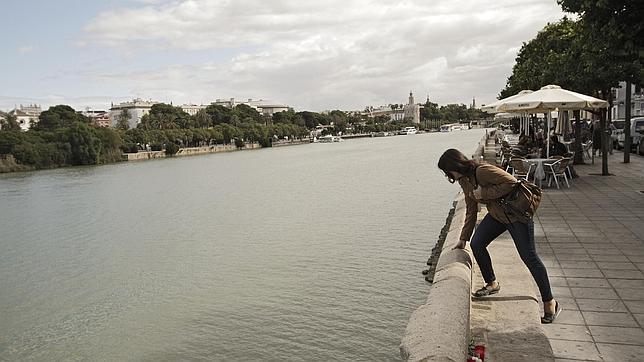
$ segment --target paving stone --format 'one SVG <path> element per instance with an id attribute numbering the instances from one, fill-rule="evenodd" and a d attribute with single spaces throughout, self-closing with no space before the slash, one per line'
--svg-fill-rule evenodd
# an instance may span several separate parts
<path id="1" fill-rule="evenodd" d="M 586 287 L 607 288 L 611 288 L 611 284 L 606 279 L 602 278 L 586 278 L 570 277 L 566 279 L 569 287 Z"/>
<path id="2" fill-rule="evenodd" d="M 586 325 L 585 321 L 583 318 L 583 316 L 579 310 L 574 310 L 566 308 L 568 304 L 560 303 L 563 309 L 555 321 L 556 324 L 580 325 Z"/>
<path id="3" fill-rule="evenodd" d="M 640 314 L 634 314 L 633 317 L 637 320 L 640 325 L 644 327 L 644 313 Z"/>
<path id="4" fill-rule="evenodd" d="M 557 252 L 556 257 L 560 262 L 563 261 L 592 261 L 591 257 L 587 254 L 572 254 L 558 253 Z"/>
<path id="5" fill-rule="evenodd" d="M 586 311 L 581 311 L 582 314 L 588 326 L 589 325 L 610 326 L 633 327 L 640 327 L 636 321 L 631 315 L 630 313 L 601 312 Z"/>
<path id="6" fill-rule="evenodd" d="M 644 300 L 644 289 L 624 288 L 616 288 L 615 290 L 622 300 Z"/>
<path id="7" fill-rule="evenodd" d="M 637 270 L 636 266 L 632 263 L 628 262 L 613 262 L 603 261 L 599 261 L 595 263 L 597 264 L 597 266 L 603 269 L 627 270 Z"/>
<path id="8" fill-rule="evenodd" d="M 592 338 L 589 330 L 585 326 L 581 325 L 559 324 L 557 320 L 555 323 L 548 325 L 543 325 L 543 331 L 546 336 L 551 339 L 560 339 L 572 341 L 585 341 L 592 342 Z"/>
<path id="9" fill-rule="evenodd" d="M 629 262 L 629 260 L 627 256 L 623 255 L 592 255 L 591 258 L 596 262 L 600 261 L 619 262 Z"/>
<path id="10" fill-rule="evenodd" d="M 589 255 L 588 249 L 580 248 L 574 249 L 576 248 L 558 248 L 557 245 L 559 244 L 551 244 L 551 247 L 552 245 L 554 251 L 559 255 L 563 254 L 584 255 Z M 622 252 L 618 250 L 619 254 L 620 253 Z"/>
<path id="11" fill-rule="evenodd" d="M 558 286 L 566 287 L 568 286 L 567 279 L 564 277 L 559 277 L 549 276 L 549 279 L 551 287 L 560 287 Z"/>
<path id="12" fill-rule="evenodd" d="M 642 356 L 644 356 L 644 346 L 637 346 L 617 344 L 598 343 L 597 346 L 601 355 L 605 361 L 610 362 L 640 361 L 642 360 Z"/>
<path id="13" fill-rule="evenodd" d="M 557 248 L 557 250 L 564 252 L 565 250 L 570 249 L 583 249 L 584 246 L 581 243 L 577 242 L 568 242 L 564 243 L 549 243 L 549 245 L 552 245 L 552 248 Z"/>
<path id="14" fill-rule="evenodd" d="M 564 276 L 563 272 L 561 268 L 553 267 L 548 267 L 547 270 L 549 277 L 552 276 L 558 276 L 562 277 Z"/>
<path id="15" fill-rule="evenodd" d="M 625 305 L 622 301 L 614 299 L 593 299 L 577 298 L 576 301 L 580 310 L 583 311 L 611 312 L 628 312 L 628 311 Z"/>
<path id="16" fill-rule="evenodd" d="M 594 343 L 590 342 L 574 341 L 555 339 L 550 339 L 551 346 L 553 350 L 553 353 L 556 358 L 568 358 L 577 360 L 598 361 L 602 360 L 598 351 Z"/>
<path id="17" fill-rule="evenodd" d="M 598 299 L 620 299 L 613 289 L 603 288 L 589 288 L 571 287 L 571 292 L 575 298 Z"/>
<path id="18" fill-rule="evenodd" d="M 552 294 L 557 296 L 558 297 L 572 297 L 571 291 L 569 287 L 565 286 L 553 286 L 551 283 L 551 288 Z"/>
<path id="19" fill-rule="evenodd" d="M 604 276 L 600 270 L 596 269 L 590 269 L 570 268 L 566 268 L 564 263 L 563 265 L 562 263 L 562 268 L 563 274 L 567 277 L 602 277 Z"/>
<path id="20" fill-rule="evenodd" d="M 628 258 L 631 262 L 636 263 L 644 263 L 644 256 L 640 255 L 627 255 Z"/>
<path id="21" fill-rule="evenodd" d="M 608 280 L 613 287 L 617 289 L 618 288 L 637 288 L 644 289 L 644 280 L 626 279 L 608 279 Z"/>
<path id="22" fill-rule="evenodd" d="M 558 267 L 560 266 L 558 261 L 555 259 L 547 259 L 541 258 L 542 262 L 546 268 L 553 267 Z"/>
<path id="23" fill-rule="evenodd" d="M 568 260 L 570 261 L 560 262 L 560 266 L 563 268 L 568 268 L 587 269 L 597 269 L 597 265 L 593 261 L 585 260 Z"/>
<path id="24" fill-rule="evenodd" d="M 644 331 L 640 328 L 617 327 L 595 326 L 589 326 L 590 331 L 596 342 L 631 344 L 640 345 L 644 345 Z"/>
<path id="25" fill-rule="evenodd" d="M 571 311 L 579 311 L 579 309 L 576 302 L 574 298 L 565 297 L 561 297 L 554 295 L 554 297 L 563 307 L 566 312 Z M 541 310 L 543 310 L 543 306 L 541 304 Z M 559 321 L 559 319 L 556 320 Z"/>
<path id="26" fill-rule="evenodd" d="M 615 248 L 611 249 L 593 248 L 588 248 L 587 246 L 586 251 L 591 255 L 620 255 L 624 254 L 623 251 Z"/>
<path id="27" fill-rule="evenodd" d="M 637 270 L 621 270 L 601 269 L 606 278 L 627 279 L 640 279 L 640 280 L 644 279 L 644 275 L 641 271 Z"/>

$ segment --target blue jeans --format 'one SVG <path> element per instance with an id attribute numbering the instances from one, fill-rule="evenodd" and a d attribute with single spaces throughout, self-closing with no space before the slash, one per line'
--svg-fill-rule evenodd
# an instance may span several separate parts
<path id="1" fill-rule="evenodd" d="M 490 283 L 496 280 L 490 256 L 487 250 L 487 246 L 495 239 L 504 232 L 508 230 L 511 235 L 518 252 L 522 260 L 529 270 L 539 289 L 543 301 L 546 302 L 553 299 L 548 276 L 546 269 L 536 252 L 534 237 L 534 224 L 531 218 L 527 223 L 517 222 L 510 224 L 505 224 L 498 221 L 488 214 L 484 218 L 476 229 L 471 241 L 471 247 L 484 279 L 486 283 Z"/>

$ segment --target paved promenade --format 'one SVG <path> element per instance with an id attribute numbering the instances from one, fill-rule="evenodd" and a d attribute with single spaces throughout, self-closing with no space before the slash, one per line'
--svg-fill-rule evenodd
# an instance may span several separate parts
<path id="1" fill-rule="evenodd" d="M 520 260 L 507 232 L 491 245 L 491 251 L 496 273 L 502 286 L 500 293 L 486 300 L 473 301 L 471 327 L 475 341 L 487 342 L 490 359 L 497 361 L 542 360 L 567 361 L 644 361 L 644 192 L 644 158 L 633 155 L 630 164 L 622 164 L 622 152 L 616 152 L 609 159 L 609 171 L 615 176 L 599 176 L 602 161 L 597 159 L 594 165 L 575 165 L 579 178 L 574 180 L 570 189 L 547 188 L 535 222 L 535 236 L 540 256 L 548 268 L 554 296 L 561 302 L 565 310 L 552 325 L 539 325 L 539 318 L 542 308 L 536 286 Z M 478 266 L 474 266 L 473 290 L 483 285 Z"/>

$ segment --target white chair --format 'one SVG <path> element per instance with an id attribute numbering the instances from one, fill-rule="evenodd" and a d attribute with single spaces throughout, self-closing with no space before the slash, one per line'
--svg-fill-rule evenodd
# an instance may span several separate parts
<path id="1" fill-rule="evenodd" d="M 544 169 L 548 178 L 548 185 L 550 188 L 553 178 L 555 181 L 555 183 L 558 189 L 560 189 L 559 182 L 559 178 L 563 177 L 565 181 L 568 188 L 571 188 L 565 171 L 568 166 L 570 159 L 566 158 L 562 158 L 550 163 L 544 163 Z"/>
<path id="2" fill-rule="evenodd" d="M 529 181 L 530 172 L 532 171 L 532 167 L 533 165 L 522 158 L 513 158 L 509 160 L 508 164 L 513 170 L 512 174 L 517 178 L 521 178 L 527 181 Z"/>

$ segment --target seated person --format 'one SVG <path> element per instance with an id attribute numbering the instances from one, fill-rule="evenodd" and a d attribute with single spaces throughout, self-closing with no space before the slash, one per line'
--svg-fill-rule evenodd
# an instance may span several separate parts
<path id="1" fill-rule="evenodd" d="M 565 156 L 568 152 L 567 148 L 566 147 L 563 143 L 559 141 L 558 137 L 556 135 L 552 135 L 550 141 L 550 151 L 549 153 L 551 157 L 554 156 Z"/>

